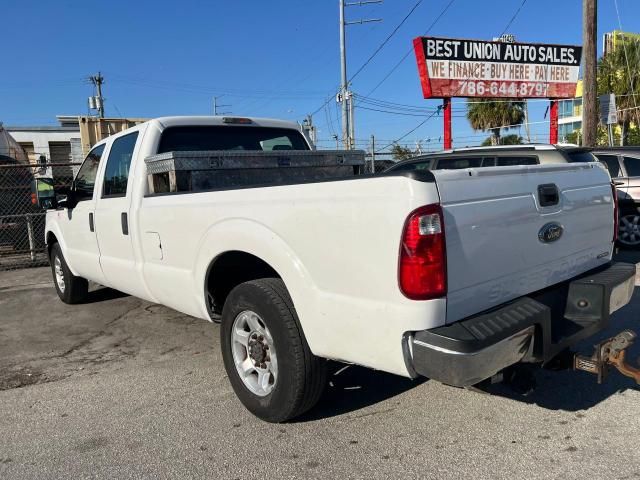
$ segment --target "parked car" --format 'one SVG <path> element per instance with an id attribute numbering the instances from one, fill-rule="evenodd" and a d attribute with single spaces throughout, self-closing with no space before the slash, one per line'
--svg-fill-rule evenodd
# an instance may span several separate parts
<path id="1" fill-rule="evenodd" d="M 385 171 L 389 172 L 398 171 L 452 169 L 517 165 L 531 165 L 553 163 L 585 162 L 600 161 L 605 164 L 617 188 L 618 200 L 620 205 L 618 241 L 622 246 L 640 248 L 640 215 L 638 211 L 640 204 L 640 147 L 623 147 L 594 150 L 582 147 L 550 145 L 520 145 L 518 146 L 476 147 L 450 150 L 419 156 L 399 162 Z"/>
<path id="2" fill-rule="evenodd" d="M 457 386 L 473 385 L 518 362 L 547 363 L 566 348 L 606 327 L 611 313 L 629 302 L 634 287 L 635 265 L 613 263 L 615 193 L 606 170 L 592 163 L 530 166 L 514 165 L 506 169 L 410 171 L 400 170 L 377 176 L 359 175 L 356 168 L 332 177 L 324 165 L 318 165 L 319 175 L 312 172 L 313 152 L 296 124 L 276 120 L 224 117 L 164 117 L 146 122 L 97 143 L 81 167 L 66 198 L 46 214 L 46 235 L 55 287 L 61 300 L 70 304 L 84 301 L 89 280 L 203 319 L 214 320 L 221 314 L 221 350 L 229 381 L 242 403 L 257 416 L 271 422 L 285 421 L 310 409 L 318 401 L 326 382 L 326 358 L 356 364 L 408 377 L 423 376 Z M 296 178 L 237 185 L 244 178 L 235 155 L 238 150 L 253 151 L 251 169 L 274 160 Z M 154 173 L 157 162 L 178 162 L 170 174 Z M 531 158 L 548 154 L 548 148 L 521 150 Z M 334 159 L 339 165 L 348 154 L 337 152 Z M 195 185 L 208 185 L 204 191 L 193 191 Z M 487 153 L 497 163 L 499 154 Z M 311 168 L 308 178 L 299 173 Z"/>
<path id="3" fill-rule="evenodd" d="M 386 172 L 420 170 L 458 169 L 484 167 L 524 165 L 533 165 L 553 163 L 590 162 L 598 160 L 591 154 L 590 149 L 581 147 L 540 144 L 530 144 L 526 145 L 514 145 L 460 148 L 441 151 L 417 156 L 397 163 L 386 170 Z"/>
<path id="4" fill-rule="evenodd" d="M 618 238 L 621 244 L 635 248 L 640 247 L 640 216 L 639 212 L 640 202 L 640 147 L 623 147 L 601 148 L 592 151 L 597 158 L 608 166 L 609 172 L 619 192 L 620 220 Z"/>

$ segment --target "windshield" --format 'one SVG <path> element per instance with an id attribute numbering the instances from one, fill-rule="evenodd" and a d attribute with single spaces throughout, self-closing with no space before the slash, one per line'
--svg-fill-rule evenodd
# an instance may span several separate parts
<path id="1" fill-rule="evenodd" d="M 162 134 L 158 153 L 176 151 L 242 150 L 257 151 L 292 150 L 310 150 L 301 132 L 291 129 L 281 128 L 235 126 L 188 126 L 186 127 L 169 127 Z"/>

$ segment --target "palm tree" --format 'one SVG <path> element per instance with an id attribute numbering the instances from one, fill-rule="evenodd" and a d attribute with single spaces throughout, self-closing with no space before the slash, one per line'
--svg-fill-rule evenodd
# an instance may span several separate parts
<path id="1" fill-rule="evenodd" d="M 640 48 L 637 42 L 627 42 L 623 45 L 619 46 L 599 59 L 597 81 L 599 95 L 612 93 L 616 95 L 616 106 L 618 110 L 618 123 L 621 128 L 621 136 L 620 141 L 621 145 L 628 145 L 630 126 L 631 122 L 635 121 L 637 129 L 640 122 L 640 110 L 636 108 L 640 103 Z"/>
<path id="2" fill-rule="evenodd" d="M 492 145 L 499 145 L 502 128 L 509 129 L 513 125 L 521 124 L 525 117 L 523 101 L 498 99 L 487 99 L 475 98 L 467 103 L 467 118 L 474 130 L 489 131 Z"/>

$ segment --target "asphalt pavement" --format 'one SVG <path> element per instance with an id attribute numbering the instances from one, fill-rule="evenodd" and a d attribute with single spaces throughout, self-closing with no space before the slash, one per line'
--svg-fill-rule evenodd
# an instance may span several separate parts
<path id="1" fill-rule="evenodd" d="M 95 288 L 87 305 L 69 306 L 58 301 L 46 268 L 0 273 L 0 479 L 120 478 L 222 478 L 226 479 L 349 478 L 520 479 L 579 478 L 640 479 L 640 391 L 633 381 L 614 372 L 603 386 L 585 372 L 536 370 L 537 389 L 525 398 L 500 385 L 483 394 L 445 386 L 433 381 L 414 381 L 354 366 L 333 365 L 330 385 L 317 408 L 294 422 L 278 425 L 261 422 L 246 411 L 235 397 L 224 372 L 219 346 L 219 326 L 106 289 Z M 626 328 L 639 329 L 640 289 L 636 289 L 632 303 L 615 314 L 611 327 L 600 339 Z M 626 252 L 621 257 L 634 262 L 640 261 L 640 255 Z M 633 345 L 632 360 L 640 354 L 640 345 Z M 593 339 L 582 346 L 588 352 Z"/>

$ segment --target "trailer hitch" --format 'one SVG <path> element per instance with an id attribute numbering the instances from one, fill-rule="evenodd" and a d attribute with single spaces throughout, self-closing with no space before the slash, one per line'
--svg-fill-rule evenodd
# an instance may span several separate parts
<path id="1" fill-rule="evenodd" d="M 574 361 L 573 366 L 575 370 L 582 370 L 597 375 L 597 380 L 599 384 L 605 379 L 609 371 L 610 367 L 614 367 L 621 373 L 626 376 L 634 379 L 640 385 L 640 369 L 625 363 L 626 349 L 632 345 L 637 335 L 632 330 L 624 330 L 614 337 L 608 339 L 596 345 L 592 356 L 588 357 L 577 354 L 574 357 Z"/>

